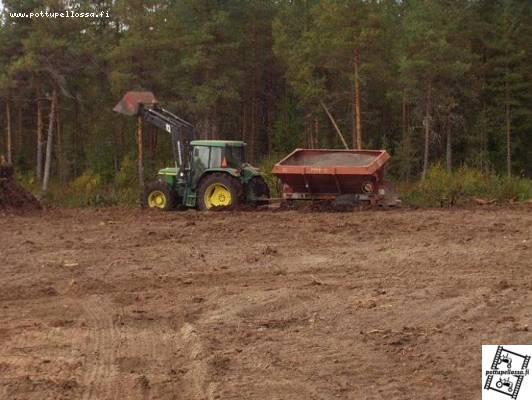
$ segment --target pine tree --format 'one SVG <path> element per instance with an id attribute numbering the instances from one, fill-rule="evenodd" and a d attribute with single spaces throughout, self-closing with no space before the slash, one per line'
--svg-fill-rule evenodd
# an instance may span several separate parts
<path id="1" fill-rule="evenodd" d="M 458 100 L 470 62 L 470 54 L 469 45 L 460 35 L 461 20 L 464 10 L 461 4 L 452 2 L 416 0 L 408 3 L 403 20 L 403 38 L 400 63 L 401 79 L 408 97 L 417 105 L 418 112 L 422 119 L 424 141 L 423 154 L 422 177 L 424 178 L 428 169 L 431 143 L 435 134 L 442 135 L 436 129 L 437 117 L 446 135 L 448 168 L 450 168 L 453 122 L 455 114 L 459 113 Z"/>

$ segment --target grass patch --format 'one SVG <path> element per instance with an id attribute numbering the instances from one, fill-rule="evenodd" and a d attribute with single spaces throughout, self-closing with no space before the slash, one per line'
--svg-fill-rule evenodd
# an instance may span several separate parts
<path id="1" fill-rule="evenodd" d="M 87 207 L 124 206 L 133 206 L 139 203 L 138 181 L 135 179 L 125 179 L 123 174 L 118 174 L 113 181 L 104 184 L 101 176 L 89 170 L 66 185 L 62 185 L 56 182 L 52 182 L 47 192 L 43 192 L 40 186 L 32 174 L 24 175 L 19 175 L 17 178 L 19 182 L 37 196 L 43 205 L 51 207 Z"/>
<path id="2" fill-rule="evenodd" d="M 504 202 L 527 201 L 532 199 L 532 179 L 501 176 L 494 174 L 484 174 L 474 169 L 463 167 L 450 173 L 439 163 L 430 168 L 425 179 L 412 184 L 398 184 L 398 190 L 404 204 L 415 206 L 436 206 L 462 204 L 475 199 L 481 199 L 491 202 Z"/>

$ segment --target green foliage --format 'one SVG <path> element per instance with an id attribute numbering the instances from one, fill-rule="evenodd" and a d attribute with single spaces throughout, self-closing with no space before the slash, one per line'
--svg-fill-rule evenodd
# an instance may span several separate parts
<path id="1" fill-rule="evenodd" d="M 447 172 L 440 162 L 429 168 L 426 178 L 412 185 L 403 184 L 399 186 L 399 191 L 405 204 L 417 206 L 438 206 L 459 204 L 467 202 L 474 198 L 478 198 L 488 201 L 506 202 L 511 201 L 526 201 L 532 199 L 532 179 L 510 177 L 493 174 L 483 174 L 479 170 L 463 167 L 452 173 Z"/>
<path id="2" fill-rule="evenodd" d="M 138 185 L 138 176 L 136 162 L 127 154 L 123 159 L 119 170 L 114 177 L 114 183 L 117 188 L 123 189 L 127 189 Z"/>
<path id="3" fill-rule="evenodd" d="M 270 189 L 271 197 L 280 197 L 282 192 L 281 184 L 278 178 L 272 174 L 272 170 L 275 164 L 283 158 L 286 154 L 284 155 L 276 153 L 262 159 L 258 166 L 262 172 L 267 183 Z"/>
<path id="4" fill-rule="evenodd" d="M 101 179 L 100 175 L 94 173 L 90 170 L 87 170 L 80 176 L 70 183 L 70 188 L 79 193 L 85 196 L 89 196 L 93 194 L 100 187 L 101 183 Z"/>
<path id="5" fill-rule="evenodd" d="M 38 195 L 46 206 L 53 207 L 95 207 L 114 206 L 118 205 L 125 206 L 132 206 L 138 203 L 138 186 L 121 187 L 110 184 L 103 184 L 101 176 L 89 170 L 87 170 L 79 177 L 74 180 L 66 187 L 56 183 L 52 185 L 49 191 L 45 193 L 40 192 L 38 188 L 32 187 L 33 191 Z"/>
<path id="6" fill-rule="evenodd" d="M 302 134 L 303 128 L 297 113 L 296 104 L 292 99 L 285 97 L 280 103 L 278 116 L 274 126 L 273 151 L 279 154 L 287 153 L 297 147 L 300 147 L 302 142 Z"/>

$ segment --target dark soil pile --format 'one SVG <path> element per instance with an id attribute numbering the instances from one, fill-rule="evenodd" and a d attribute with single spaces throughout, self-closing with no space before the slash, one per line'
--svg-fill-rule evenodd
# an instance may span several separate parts
<path id="1" fill-rule="evenodd" d="M 6 165 L 0 165 L 0 211 L 5 211 L 9 210 L 18 211 L 28 211 L 41 209 L 42 207 L 38 200 L 28 191 L 15 181 L 13 167 Z"/>

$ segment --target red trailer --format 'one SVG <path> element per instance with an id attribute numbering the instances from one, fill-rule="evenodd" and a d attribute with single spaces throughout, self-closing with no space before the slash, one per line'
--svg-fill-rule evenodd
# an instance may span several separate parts
<path id="1" fill-rule="evenodd" d="M 336 150 L 314 149 L 297 149 L 275 165 L 272 172 L 283 182 L 283 200 L 340 200 L 365 201 L 375 204 L 390 206 L 399 204 L 400 202 L 391 184 L 385 181 L 385 166 L 390 157 L 386 150 Z"/>

